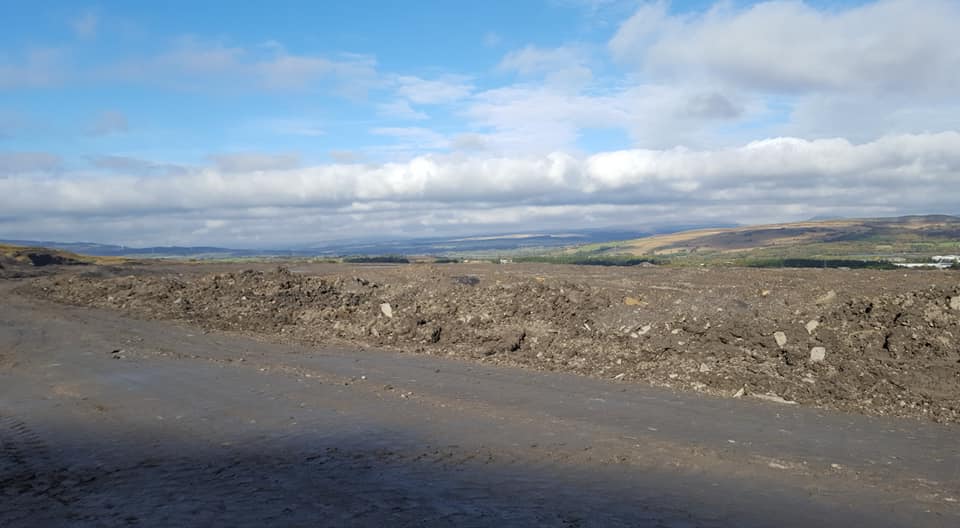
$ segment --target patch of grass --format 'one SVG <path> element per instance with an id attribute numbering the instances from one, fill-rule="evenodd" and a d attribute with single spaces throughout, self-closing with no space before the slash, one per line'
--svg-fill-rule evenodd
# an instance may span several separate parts
<path id="1" fill-rule="evenodd" d="M 409 264 L 410 260 L 406 257 L 399 255 L 381 255 L 377 256 L 351 256 L 342 258 L 344 263 L 384 263 Z"/>
<path id="2" fill-rule="evenodd" d="M 626 255 L 616 255 L 600 256 L 585 254 L 567 254 L 565 255 L 525 256 L 513 258 L 514 262 L 530 262 L 556 264 L 585 265 L 606 266 L 633 266 L 645 264 L 663 264 L 667 262 L 665 260 L 647 257 L 637 257 Z"/>

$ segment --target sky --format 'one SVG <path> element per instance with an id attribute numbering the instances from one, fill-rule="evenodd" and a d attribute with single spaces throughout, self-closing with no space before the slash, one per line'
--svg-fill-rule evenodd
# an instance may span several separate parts
<path id="1" fill-rule="evenodd" d="M 256 248 L 306 246 L 347 239 L 424 237 L 661 225 L 785 222 L 817 217 L 960 213 L 960 0 L 798 1 L 692 1 L 548 0 L 464 2 L 438 1 L 64 2 L 0 0 L 0 239 L 82 241 L 136 245 L 214 245 Z"/>

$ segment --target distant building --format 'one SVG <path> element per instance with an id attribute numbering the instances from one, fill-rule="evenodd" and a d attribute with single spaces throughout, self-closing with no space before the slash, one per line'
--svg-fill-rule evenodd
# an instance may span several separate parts
<path id="1" fill-rule="evenodd" d="M 894 262 L 895 266 L 907 268 L 931 268 L 944 269 L 952 267 L 955 263 L 960 262 L 960 255 L 940 255 L 931 257 L 931 262 L 907 263 Z"/>

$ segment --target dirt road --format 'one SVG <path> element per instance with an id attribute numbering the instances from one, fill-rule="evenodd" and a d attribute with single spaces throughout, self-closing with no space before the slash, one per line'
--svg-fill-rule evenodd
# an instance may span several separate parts
<path id="1" fill-rule="evenodd" d="M 556 373 L 543 373 L 420 355 L 297 347 L 169 322 L 135 320 L 111 311 L 54 304 L 15 294 L 13 281 L 0 284 L 0 525 L 5 526 L 599 526 L 957 526 L 960 520 L 960 428 L 904 419 L 866 417 L 756 401 L 722 399 Z"/>

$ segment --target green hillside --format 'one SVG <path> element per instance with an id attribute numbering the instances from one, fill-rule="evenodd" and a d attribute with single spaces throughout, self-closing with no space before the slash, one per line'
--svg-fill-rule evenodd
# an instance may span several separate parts
<path id="1" fill-rule="evenodd" d="M 806 266 L 815 261 L 833 264 L 929 262 L 934 255 L 960 255 L 960 217 L 941 215 L 886 218 L 829 220 L 720 229 L 703 229 L 608 243 L 587 245 L 570 248 L 551 257 L 562 260 L 577 261 L 594 259 L 598 261 L 641 260 L 682 265 L 717 264 L 742 265 L 775 265 L 796 262 Z"/>

